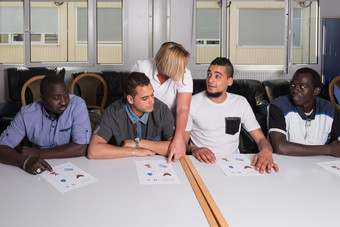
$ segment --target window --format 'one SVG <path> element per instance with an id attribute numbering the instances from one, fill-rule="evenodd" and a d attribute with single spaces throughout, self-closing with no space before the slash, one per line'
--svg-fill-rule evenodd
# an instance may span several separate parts
<path id="1" fill-rule="evenodd" d="M 238 22 L 238 33 L 237 46 L 240 47 L 244 46 L 261 47 L 272 47 L 277 46 L 284 47 L 284 9 L 239 9 Z"/>
<path id="2" fill-rule="evenodd" d="M 23 2 L 19 1 L 0 1 L 0 63 L 17 64 L 24 64 L 24 37 L 23 14 Z"/>
<path id="3" fill-rule="evenodd" d="M 100 64 L 123 64 L 123 56 L 122 0 L 98 0 L 94 1 L 80 0 L 55 1 L 53 0 L 14 0 L 12 1 L 0 1 L 0 63 L 23 63 L 26 55 L 26 64 L 42 63 L 46 62 L 49 66 L 60 62 L 67 63 L 80 63 L 89 65 Z M 89 20 L 95 23 L 88 23 Z M 87 8 L 90 4 L 91 9 Z"/>
<path id="4" fill-rule="evenodd" d="M 87 12 L 87 1 L 83 0 L 70 0 L 62 2 L 57 2 L 50 0 L 30 0 L 30 22 L 31 20 L 30 29 L 31 31 L 30 36 L 31 40 L 30 44 L 31 62 L 88 62 L 88 51 L 89 53 L 87 42 L 82 45 L 77 45 L 76 39 L 77 31 L 82 31 L 83 36 L 87 37 L 87 13 L 84 19 L 86 23 L 76 24 L 77 16 L 77 9 L 80 8 Z"/>
<path id="5" fill-rule="evenodd" d="M 97 63 L 102 64 L 121 64 L 122 62 L 122 22 L 122 2 L 115 0 L 116 1 L 108 0 L 97 1 L 97 52 L 98 54 Z M 77 34 L 76 41 L 77 45 L 87 44 L 88 40 L 87 39 L 87 8 L 77 8 Z"/>
<path id="6" fill-rule="evenodd" d="M 221 51 L 220 46 L 220 40 L 221 34 L 220 36 L 221 20 L 221 11 L 220 4 L 216 1 L 201 1 L 197 0 L 196 5 L 197 10 L 196 11 L 196 57 L 196 63 L 210 63 L 216 56 L 220 56 Z"/>
<path id="7" fill-rule="evenodd" d="M 31 9 L 31 44 L 34 45 L 40 44 L 41 45 L 49 45 L 54 44 L 54 45 L 58 44 L 58 39 L 57 39 L 59 32 L 59 17 L 58 19 L 59 9 L 56 7 L 36 7 Z M 45 35 L 49 36 L 48 35 L 56 37 L 56 39 L 54 42 L 46 43 L 45 40 Z"/>
<path id="8" fill-rule="evenodd" d="M 319 17 L 318 19 L 319 11 L 318 13 L 319 7 L 317 0 L 309 1 L 299 1 L 295 0 L 293 5 L 294 9 L 293 14 L 293 31 L 291 39 L 295 46 L 292 49 L 292 63 L 297 64 L 317 64 L 318 52 L 318 29 Z"/>
<path id="9" fill-rule="evenodd" d="M 123 48 L 122 9 L 122 0 L 98 0 L 97 3 L 97 53 L 98 51 L 97 59 L 97 63 L 102 64 L 123 64 Z"/>
<path id="10" fill-rule="evenodd" d="M 215 57 L 224 55 L 230 59 L 235 65 L 277 65 L 284 66 L 287 58 L 290 64 L 317 64 L 318 24 L 318 1 L 274 0 L 268 1 L 246 0 L 237 0 L 224 2 L 220 1 L 196 0 L 196 63 L 210 63 Z M 291 8 L 285 9 L 286 5 L 290 5 L 291 2 L 293 4 Z M 225 27 L 227 32 L 222 32 Z M 212 43 L 206 44 L 211 39 Z M 285 15 L 288 9 L 288 16 Z M 225 49 L 220 48 L 225 45 Z"/>

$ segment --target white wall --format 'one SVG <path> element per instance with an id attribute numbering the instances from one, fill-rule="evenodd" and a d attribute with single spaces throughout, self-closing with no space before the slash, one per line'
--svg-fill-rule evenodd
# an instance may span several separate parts
<path id="1" fill-rule="evenodd" d="M 150 0 L 135 0 L 131 1 L 124 1 L 124 18 L 128 18 L 124 24 L 124 40 L 127 45 L 125 46 L 124 53 L 127 57 L 127 61 L 122 65 L 112 66 L 104 66 L 100 68 L 90 67 L 66 67 L 67 72 L 66 77 L 67 83 L 70 84 L 72 71 L 116 70 L 118 71 L 125 70 L 130 70 L 133 64 L 136 60 L 149 58 L 150 43 L 149 40 L 149 6 Z M 194 0 L 170 0 L 170 8 L 171 18 L 170 23 L 170 40 L 180 43 L 190 52 L 192 52 L 193 48 L 192 28 Z M 321 25 L 323 17 L 340 17 L 340 13 L 338 9 L 340 8 L 340 1 L 330 0 L 320 0 L 320 37 L 322 37 L 322 27 Z M 9 67 L 18 67 L 15 65 L 0 65 L 0 103 L 2 103 L 9 99 L 7 88 L 7 77 L 5 74 L 5 69 Z M 206 73 L 206 67 L 198 67 L 194 66 L 194 59 L 190 59 L 189 67 L 193 73 L 193 78 L 203 78 Z M 321 72 L 321 64 L 318 63 L 318 71 Z M 319 53 L 322 53 L 322 47 L 320 44 Z M 320 55 L 319 62 L 321 63 L 321 54 Z"/>

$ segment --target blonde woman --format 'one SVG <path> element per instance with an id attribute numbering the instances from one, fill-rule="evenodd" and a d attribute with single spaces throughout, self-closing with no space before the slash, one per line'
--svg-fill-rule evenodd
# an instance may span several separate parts
<path id="1" fill-rule="evenodd" d="M 136 71 L 145 73 L 149 77 L 154 90 L 154 96 L 159 99 L 167 105 L 173 114 L 176 120 L 176 129 L 174 137 L 169 147 L 168 158 L 168 162 L 172 161 L 176 161 L 181 157 L 185 155 L 184 132 L 187 122 L 193 88 L 192 76 L 190 70 L 186 68 L 188 62 L 189 54 L 183 47 L 183 46 L 174 42 L 166 42 L 161 46 L 154 59 L 140 60 L 136 62 L 131 71 Z"/>

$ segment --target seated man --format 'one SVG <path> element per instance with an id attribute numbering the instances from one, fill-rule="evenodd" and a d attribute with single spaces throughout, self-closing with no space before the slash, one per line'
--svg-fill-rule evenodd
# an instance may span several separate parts
<path id="1" fill-rule="evenodd" d="M 38 174 L 45 170 L 52 170 L 51 166 L 43 159 L 54 158 L 62 158 L 84 156 L 91 136 L 91 128 L 87 108 L 84 100 L 74 95 L 70 95 L 64 80 L 56 76 L 46 76 L 41 82 L 40 88 L 41 100 L 35 102 L 29 105 L 23 106 L 12 122 L 0 136 L 0 162 L 20 167 L 32 174 Z M 18 147 L 18 153 L 15 149 L 26 135 L 28 139 L 32 144 L 32 147 L 24 146 Z"/>
<path id="2" fill-rule="evenodd" d="M 139 157 L 148 155 L 152 156 L 157 153 L 161 155 L 167 155 L 169 145 L 174 133 L 174 119 L 170 111 L 166 105 L 153 96 L 154 91 L 149 79 L 144 73 L 133 72 L 128 75 L 124 85 L 124 90 L 126 97 L 116 101 L 106 108 L 101 118 L 99 123 L 94 132 L 89 145 L 88 156 L 91 159 L 105 159 L 135 156 Z"/>
<path id="3" fill-rule="evenodd" d="M 224 154 L 233 154 L 241 152 L 238 150 L 241 125 L 248 131 L 256 143 L 260 151 L 253 160 L 252 165 L 256 165 L 256 169 L 263 173 L 266 168 L 268 173 L 271 172 L 272 166 L 278 172 L 278 166 L 273 163 L 272 154 L 272 148 L 270 144 L 263 134 L 251 108 L 248 102 L 244 97 L 234 94 L 226 92 L 228 88 L 233 82 L 233 67 L 230 61 L 225 58 L 219 57 L 212 61 L 207 72 L 206 83 L 206 90 L 193 96 L 185 134 L 185 141 L 188 142 L 190 137 L 190 145 L 187 146 L 187 150 L 201 162 L 210 163 L 215 163 L 216 159 L 215 155 Z"/>
<path id="4" fill-rule="evenodd" d="M 295 72 L 292 78 L 289 89 L 290 95 L 280 97 L 272 101 L 269 107 L 269 133 L 275 152 L 279 154 L 302 156 L 311 155 L 330 155 L 340 157 L 340 114 L 330 102 L 317 96 L 321 90 L 321 80 L 320 76 L 315 70 L 308 68 L 301 68 Z"/>

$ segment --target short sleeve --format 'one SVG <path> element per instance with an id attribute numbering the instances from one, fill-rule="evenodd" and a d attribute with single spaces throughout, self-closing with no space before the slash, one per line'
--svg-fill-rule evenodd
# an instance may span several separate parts
<path id="1" fill-rule="evenodd" d="M 284 116 L 280 108 L 273 104 L 271 104 L 269 105 L 268 118 L 268 130 L 269 134 L 271 131 L 277 131 L 282 132 L 282 131 L 286 132 L 286 125 Z"/>
<path id="2" fill-rule="evenodd" d="M 248 102 L 244 97 L 242 97 L 243 101 L 243 105 L 241 113 L 242 113 L 242 119 L 241 117 L 242 126 L 243 126 L 245 130 L 249 132 L 260 128 L 260 126 L 249 103 Z"/>
<path id="3" fill-rule="evenodd" d="M 178 81 L 178 93 L 188 92 L 192 93 L 193 91 L 193 81 L 192 77 L 191 72 L 190 70 L 186 68 L 186 72 L 185 72 L 183 81 Z"/>
<path id="4" fill-rule="evenodd" d="M 113 136 L 113 131 L 114 131 L 116 126 L 116 122 L 114 118 L 113 119 L 114 114 L 109 106 L 104 112 L 102 116 L 98 125 L 94 131 L 94 134 L 99 136 L 103 138 L 104 140 L 108 142 Z"/>
<path id="5" fill-rule="evenodd" d="M 11 122 L 9 126 L 4 130 L 0 136 L 0 145 L 4 145 L 12 148 L 16 147 L 22 140 L 25 136 L 26 134 L 25 125 L 22 113 L 22 111 L 20 111 Z"/>
<path id="6" fill-rule="evenodd" d="M 90 123 L 88 111 L 85 102 L 81 98 L 77 98 L 80 100 L 75 105 L 75 110 L 72 116 L 73 117 L 72 124 L 72 142 L 79 144 L 88 144 L 90 140 L 91 136 L 91 125 Z"/>

